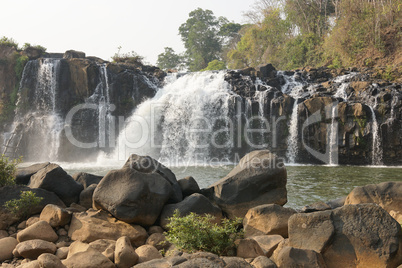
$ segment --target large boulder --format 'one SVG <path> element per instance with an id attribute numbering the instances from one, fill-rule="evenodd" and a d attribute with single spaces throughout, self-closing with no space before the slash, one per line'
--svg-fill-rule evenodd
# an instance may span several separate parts
<path id="1" fill-rule="evenodd" d="M 20 242 L 31 240 L 38 239 L 50 242 L 55 242 L 58 240 L 58 236 L 49 223 L 45 221 L 41 220 L 19 232 L 18 232 L 17 236 L 17 240 Z"/>
<path id="2" fill-rule="evenodd" d="M 72 177 L 73 179 L 83 185 L 84 189 L 85 189 L 91 185 L 94 184 L 98 184 L 101 180 L 104 177 L 83 172 L 80 172 L 75 174 Z"/>
<path id="3" fill-rule="evenodd" d="M 73 255 L 69 258 L 65 260 L 62 261 L 63 265 L 64 265 L 68 268 L 75 268 L 79 267 L 92 268 L 107 267 L 114 268 L 116 267 L 111 260 L 104 256 L 104 255 L 97 251 L 92 249 L 84 252 L 79 252 Z"/>
<path id="4" fill-rule="evenodd" d="M 174 203 L 180 202 L 182 199 L 182 191 L 179 184 L 176 179 L 176 177 L 172 171 L 168 168 L 156 160 L 148 156 L 143 156 L 132 154 L 126 162 L 123 168 L 131 168 L 143 173 L 159 174 L 161 176 L 172 186 L 172 194 L 170 198 L 169 202 Z"/>
<path id="5" fill-rule="evenodd" d="M 71 219 L 71 213 L 70 213 L 65 209 L 58 206 L 51 204 L 49 204 L 45 206 L 40 215 L 40 220 L 48 222 L 50 226 L 54 227 L 63 226 L 69 223 Z"/>
<path id="6" fill-rule="evenodd" d="M 314 251 L 313 250 L 301 249 L 290 247 L 284 247 L 278 254 L 274 260 L 274 261 L 278 267 L 301 267 L 318 268 L 322 268 L 326 267 L 326 265 L 321 254 Z M 353 266 L 336 266 L 339 267 L 355 267 Z"/>
<path id="7" fill-rule="evenodd" d="M 286 189 L 287 175 L 286 168 L 281 160 L 267 150 L 260 150 L 251 152 L 242 158 L 237 166 L 225 177 L 208 188 L 203 192 L 210 197 L 230 218 L 239 217 L 244 217 L 249 209 L 256 206 L 264 204 L 273 204 L 284 205 L 287 201 L 287 193 Z"/>
<path id="8" fill-rule="evenodd" d="M 35 259 L 39 256 L 44 253 L 49 253 L 53 254 L 56 252 L 57 248 L 55 244 L 50 242 L 38 239 L 33 239 L 35 240 L 30 240 L 19 243 L 16 247 L 16 250 L 20 256 L 25 257 L 23 258 Z"/>
<path id="9" fill-rule="evenodd" d="M 44 163 L 39 163 L 35 164 L 25 167 L 17 167 L 16 174 L 15 173 L 16 180 L 14 181 L 18 184 L 22 184 L 26 185 L 28 184 L 31 177 L 33 175 L 50 164 L 50 162 L 46 162 Z"/>
<path id="10" fill-rule="evenodd" d="M 138 261 L 138 256 L 135 252 L 128 237 L 123 236 L 119 238 L 116 242 L 115 250 L 114 255 L 115 263 L 118 268 L 128 268 L 134 266 Z"/>
<path id="11" fill-rule="evenodd" d="M 187 197 L 181 202 L 174 204 L 170 204 L 165 206 L 162 211 L 160 218 L 161 218 L 160 222 L 162 227 L 166 229 L 166 225 L 169 223 L 168 218 L 173 216 L 175 210 L 178 210 L 181 216 L 186 216 L 192 212 L 201 215 L 205 214 L 209 214 L 215 217 L 214 222 L 219 223 L 221 222 L 223 216 L 222 214 L 222 210 L 218 207 L 210 202 L 208 198 L 200 194 L 195 193 Z"/>
<path id="12" fill-rule="evenodd" d="M 85 58 L 86 55 L 85 52 L 78 51 L 72 50 L 68 50 L 64 53 L 63 58 L 66 59 L 81 58 Z"/>
<path id="13" fill-rule="evenodd" d="M 376 203 L 390 213 L 391 211 L 398 212 L 402 215 L 402 180 L 397 182 L 385 182 L 378 184 L 372 184 L 364 186 L 357 187 L 353 189 L 346 199 L 345 204 Z"/>
<path id="14" fill-rule="evenodd" d="M 77 213 L 73 214 L 68 234 L 71 239 L 89 243 L 101 239 L 107 239 L 116 240 L 123 236 L 127 236 L 133 245 L 138 246 L 143 245 L 148 237 L 145 229 L 138 225 L 132 225 L 110 216 L 104 211 L 96 211 L 91 209 L 85 212 Z"/>
<path id="15" fill-rule="evenodd" d="M 28 187 L 33 188 L 40 188 L 55 193 L 66 205 L 70 205 L 72 203 L 78 203 L 79 195 L 83 188 L 81 184 L 77 182 L 69 175 L 57 164 L 49 164 L 44 168 L 40 170 L 31 177 Z"/>
<path id="16" fill-rule="evenodd" d="M 195 179 L 191 176 L 188 176 L 184 178 L 179 180 L 178 181 L 179 185 L 181 189 L 183 196 L 189 196 L 192 194 L 196 193 L 200 193 L 201 191 L 198 184 Z"/>
<path id="17" fill-rule="evenodd" d="M 80 205 L 88 209 L 91 208 L 92 208 L 93 198 L 93 194 L 97 186 L 97 184 L 91 184 L 91 185 L 85 188 L 80 194 L 79 201 L 79 205 Z"/>
<path id="18" fill-rule="evenodd" d="M 2 262 L 6 260 L 14 258 L 12 253 L 16 246 L 17 246 L 18 242 L 15 238 L 11 237 L 0 238 L 0 262 Z"/>
<path id="19" fill-rule="evenodd" d="M 152 225 L 157 219 L 163 207 L 170 197 L 172 193 L 172 185 L 159 174 L 155 172 L 144 173 L 129 167 L 118 170 L 113 170 L 106 174 L 105 176 L 97 186 L 93 194 L 93 206 L 99 209 L 103 209 L 109 212 L 118 219 L 130 223 L 134 223 L 146 226 Z"/>
<path id="20" fill-rule="evenodd" d="M 377 205 L 373 204 L 360 204 L 356 205 L 346 205 L 340 208 L 330 211 L 315 212 L 303 215 L 297 214 L 292 216 L 289 220 L 289 238 L 288 245 L 294 248 L 299 248 L 316 252 L 321 253 L 328 268 L 329 267 L 349 267 L 353 264 L 358 264 L 358 267 L 396 267 L 402 263 L 402 233 L 401 226 L 383 209 Z"/>

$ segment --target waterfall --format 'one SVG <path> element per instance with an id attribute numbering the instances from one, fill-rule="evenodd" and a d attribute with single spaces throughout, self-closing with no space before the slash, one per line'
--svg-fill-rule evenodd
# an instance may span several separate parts
<path id="1" fill-rule="evenodd" d="M 337 115 L 337 103 L 338 105 L 337 101 L 332 107 L 331 116 L 332 119 L 331 124 L 329 142 L 329 147 L 330 151 L 329 152 L 329 165 L 337 165 L 338 163 L 338 123 L 336 119 Z"/>
<path id="2" fill-rule="evenodd" d="M 372 106 L 369 106 L 371 111 L 372 117 L 372 165 L 382 165 L 382 159 L 383 153 L 381 145 L 381 142 L 379 134 L 379 128 L 376 117 L 375 112 Z"/>
<path id="3" fill-rule="evenodd" d="M 25 160 L 33 160 L 37 161 L 52 160 L 57 160 L 60 143 L 60 136 L 64 123 L 57 110 L 58 78 L 60 67 L 60 59 L 45 58 L 40 61 L 31 61 L 25 66 L 19 89 L 19 98 L 17 104 L 16 113 L 12 129 L 12 134 L 7 144 L 11 146 L 15 152 L 22 153 L 23 150 Z M 34 77 L 29 77 L 26 73 L 34 74 Z M 9 153 L 8 148 L 5 148 L 5 153 Z"/>
<path id="4" fill-rule="evenodd" d="M 180 77 L 173 75 L 168 76 L 164 87 L 158 90 L 154 97 L 143 102 L 137 107 L 132 116 L 128 119 L 118 138 L 118 146 L 112 155 L 115 160 L 123 161 L 132 153 L 147 155 L 157 158 L 170 165 L 177 165 L 190 162 L 194 164 L 207 161 L 214 157 L 221 159 L 230 157 L 233 145 L 232 126 L 230 119 L 230 107 L 234 106 L 235 95 L 230 91 L 230 86 L 224 80 L 225 71 L 219 72 L 205 72 L 188 74 Z"/>
<path id="5" fill-rule="evenodd" d="M 269 90 L 268 88 L 267 90 L 263 91 L 256 91 L 255 94 L 255 98 L 258 103 L 258 116 L 260 132 L 259 139 L 260 137 L 259 148 L 265 148 L 267 147 L 266 140 L 266 135 L 264 134 L 268 129 L 269 131 L 269 122 L 266 120 L 265 115 L 265 106 L 267 97 Z"/>

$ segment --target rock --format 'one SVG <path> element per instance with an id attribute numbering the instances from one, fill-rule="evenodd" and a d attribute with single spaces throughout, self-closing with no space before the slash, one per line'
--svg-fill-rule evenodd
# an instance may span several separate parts
<path id="1" fill-rule="evenodd" d="M 66 257 L 67 259 L 74 255 L 75 254 L 81 252 L 85 252 L 89 249 L 89 245 L 88 243 L 84 243 L 80 241 L 74 241 L 69 247 L 67 257 Z"/>
<path id="2" fill-rule="evenodd" d="M 110 267 L 111 268 L 115 268 L 115 265 L 106 257 L 97 251 L 92 249 L 84 252 L 79 252 L 75 254 L 63 261 L 61 262 L 68 268 L 106 268 Z"/>
<path id="3" fill-rule="evenodd" d="M 257 256 L 251 263 L 251 265 L 256 268 L 277 268 L 276 264 L 271 260 L 267 257 L 265 256 Z"/>
<path id="4" fill-rule="evenodd" d="M 253 266 L 245 260 L 243 258 L 237 257 L 222 257 L 222 258 L 226 265 L 225 266 L 225 267 L 230 268 L 253 268 Z"/>
<path id="5" fill-rule="evenodd" d="M 243 258 L 254 258 L 260 256 L 265 256 L 265 252 L 262 249 L 258 243 L 258 242 L 251 238 L 247 238 L 245 239 L 241 239 L 237 248 L 237 256 Z"/>
<path id="6" fill-rule="evenodd" d="M 83 185 L 84 189 L 84 190 L 88 187 L 93 184 L 98 184 L 101 180 L 103 177 L 104 176 L 99 176 L 83 172 L 81 172 L 74 174 L 72 177 L 74 180 Z"/>
<path id="7" fill-rule="evenodd" d="M 163 209 L 160 218 L 161 218 L 160 222 L 162 227 L 166 229 L 166 225 L 169 223 L 168 218 L 173 216 L 175 210 L 178 210 L 181 216 L 186 216 L 192 212 L 201 215 L 206 214 L 210 214 L 216 218 L 213 222 L 220 223 L 222 219 L 222 212 L 220 208 L 214 205 L 204 196 L 196 193 L 189 196 L 179 203 L 166 205 Z"/>
<path id="8" fill-rule="evenodd" d="M 159 251 L 154 247 L 149 245 L 142 245 L 135 250 L 135 252 L 138 256 L 138 263 L 141 263 L 149 261 L 154 259 L 158 259 L 163 258 Z"/>
<path id="9" fill-rule="evenodd" d="M 17 268 L 41 268 L 40 263 L 39 265 L 39 261 L 35 260 L 31 261 L 27 259 L 26 259 L 21 262 L 21 265 L 17 266 Z"/>
<path id="10" fill-rule="evenodd" d="M 132 154 L 127 161 L 123 167 L 124 168 L 131 168 L 143 173 L 160 174 L 171 186 L 173 191 L 171 196 L 169 202 L 174 203 L 180 202 L 183 198 L 181 189 L 176 179 L 176 177 L 172 171 L 156 160 L 148 156 L 143 156 Z"/>
<path id="11" fill-rule="evenodd" d="M 331 208 L 332 209 L 338 208 L 343 206 L 345 202 L 346 198 L 346 196 L 342 197 L 341 197 L 327 202 L 327 203 Z"/>
<path id="12" fill-rule="evenodd" d="M 267 257 L 271 257 L 272 254 L 277 247 L 279 243 L 283 241 L 284 239 L 282 236 L 278 235 L 264 235 L 260 236 L 255 236 L 250 238 L 254 240 L 255 240 L 263 251 L 265 256 Z"/>
<path id="13" fill-rule="evenodd" d="M 53 268 L 65 268 L 65 267 L 57 256 L 48 253 L 44 253 L 39 256 L 37 260 L 39 263 L 40 267 Z"/>
<path id="14" fill-rule="evenodd" d="M 351 192 L 346 198 L 345 205 L 350 204 L 375 203 L 385 209 L 388 213 L 392 210 L 396 212 L 402 213 L 402 180 L 397 182 L 385 182 L 378 184 L 373 184 L 354 188 Z"/>
<path id="15" fill-rule="evenodd" d="M 321 254 L 311 250 L 299 249 L 291 247 L 284 247 L 279 253 L 277 257 L 274 261 L 278 267 L 311 267 L 311 268 L 315 267 L 319 268 L 326 267 L 326 265 L 321 255 Z M 336 266 L 339 267 L 348 267 L 346 266 Z"/>
<path id="16" fill-rule="evenodd" d="M 58 248 L 55 254 L 55 256 L 59 258 L 60 259 L 66 259 L 68 255 L 69 249 L 69 247 L 62 247 Z"/>
<path id="17" fill-rule="evenodd" d="M 15 238 L 11 237 L 0 238 L 0 262 L 14 258 L 12 253 L 16 246 L 17 246 L 18 242 Z"/>
<path id="18" fill-rule="evenodd" d="M 35 240 L 30 240 L 19 243 L 16 247 L 16 249 L 19 255 L 25 258 L 31 259 L 35 259 L 39 256 L 44 253 L 49 253 L 53 254 L 55 253 L 57 249 L 54 243 L 38 239 L 33 239 Z"/>
<path id="19" fill-rule="evenodd" d="M 105 211 L 96 211 L 91 209 L 85 212 L 77 213 L 73 214 L 68 234 L 71 239 L 75 241 L 76 240 L 88 243 L 101 239 L 107 239 L 116 240 L 123 236 L 127 236 L 133 245 L 140 246 L 144 244 L 148 236 L 145 229 L 138 225 L 132 225 L 116 219 L 110 216 Z M 98 227 L 102 225 L 102 229 Z"/>
<path id="20" fill-rule="evenodd" d="M 172 267 L 168 260 L 164 259 L 156 259 L 141 263 L 134 266 L 136 268 L 168 268 Z"/>
<path id="21" fill-rule="evenodd" d="M 273 154 L 266 150 L 260 150 L 251 152 L 242 158 L 239 163 L 226 177 L 209 187 L 205 192 L 208 196 L 212 198 L 230 218 L 239 217 L 244 217 L 249 209 L 256 206 L 264 204 L 275 204 L 282 205 L 287 202 L 286 180 L 287 176 L 286 170 L 282 162 Z"/>
<path id="22" fill-rule="evenodd" d="M 184 197 L 189 196 L 195 193 L 200 193 L 201 191 L 197 183 L 193 177 L 189 176 L 182 179 L 178 180 L 178 183 L 180 187 Z"/>
<path id="23" fill-rule="evenodd" d="M 29 183 L 30 177 L 36 173 L 40 170 L 44 168 L 50 164 L 50 162 L 46 162 L 44 163 L 40 163 L 31 165 L 27 167 L 17 167 L 16 174 L 15 173 L 16 178 L 15 180 L 16 184 L 21 184 L 26 185 Z"/>
<path id="24" fill-rule="evenodd" d="M 161 249 L 167 250 L 170 246 L 171 245 L 166 239 L 165 235 L 161 233 L 152 233 L 148 238 L 145 244 L 153 246 L 159 250 L 163 250 Z"/>
<path id="25" fill-rule="evenodd" d="M 80 192 L 84 189 L 82 185 L 78 183 L 59 166 L 56 164 L 49 164 L 44 168 L 40 170 L 32 176 L 28 185 L 31 188 L 39 188 L 44 189 L 48 191 L 53 192 L 67 205 L 69 205 L 74 202 L 77 204 Z"/>
<path id="26" fill-rule="evenodd" d="M 226 263 L 220 258 L 216 255 L 208 252 L 198 252 L 193 254 L 189 254 L 185 256 L 183 253 L 183 257 L 185 257 L 189 260 L 178 265 L 177 266 L 177 267 L 186 268 L 191 268 L 198 267 L 196 268 L 211 267 L 225 267 Z"/>
<path id="27" fill-rule="evenodd" d="M 58 240 L 58 236 L 48 222 L 44 221 L 39 221 L 34 224 L 21 231 L 17 234 L 17 240 L 20 242 L 31 240 L 38 239 L 50 242 L 55 242 Z"/>
<path id="28" fill-rule="evenodd" d="M 54 227 L 63 226 L 69 223 L 71 219 L 71 215 L 68 211 L 63 208 L 59 207 L 55 205 L 50 204 L 45 206 L 40 215 L 40 220 L 48 222 L 50 226 Z"/>
<path id="29" fill-rule="evenodd" d="M 39 221 L 40 221 L 40 215 L 35 215 L 27 219 L 26 223 L 26 227 L 28 227 L 34 224 Z"/>
<path id="30" fill-rule="evenodd" d="M 85 207 L 78 205 L 80 204 L 73 203 L 67 208 L 66 209 L 67 211 L 71 213 L 78 212 L 85 212 L 87 209 Z"/>
<path id="31" fill-rule="evenodd" d="M 93 206 L 99 209 L 103 209 L 109 212 L 118 219 L 128 223 L 134 223 L 146 226 L 153 225 L 160 213 L 164 205 L 171 195 L 172 189 L 171 185 L 162 176 L 157 173 L 143 173 L 131 168 L 125 168 L 118 170 L 113 170 L 108 172 L 96 188 L 93 195 Z"/>
<path id="32" fill-rule="evenodd" d="M 257 69 L 258 76 L 262 78 L 271 78 L 271 79 L 276 77 L 276 72 L 277 74 L 275 67 L 271 64 L 267 64 L 265 65 L 261 65 L 257 66 L 256 71 Z"/>
<path id="33" fill-rule="evenodd" d="M 302 212 L 306 212 L 307 213 L 311 212 L 318 211 L 330 210 L 331 208 L 328 204 L 321 201 L 314 203 L 310 205 L 305 206 L 302 208 Z"/>
<path id="34" fill-rule="evenodd" d="M 151 226 L 150 228 L 149 226 L 148 234 L 150 235 L 154 233 L 162 233 L 160 234 L 164 233 L 164 229 L 162 227 L 158 226 Z"/>
<path id="35" fill-rule="evenodd" d="M 91 185 L 84 189 L 80 194 L 79 200 L 79 204 L 87 209 L 92 208 L 93 198 L 93 194 L 97 186 L 97 184 L 91 184 Z"/>
<path id="36" fill-rule="evenodd" d="M 138 258 L 139 258 L 131 244 L 131 243 L 128 237 L 124 236 L 119 238 L 116 242 L 114 257 L 117 268 L 128 268 L 133 266 L 138 262 Z"/>
<path id="37" fill-rule="evenodd" d="M 85 56 L 86 56 L 84 52 L 72 50 L 68 50 L 64 53 L 63 58 L 66 59 L 81 58 L 85 58 Z"/>
<path id="38" fill-rule="evenodd" d="M 9 236 L 8 232 L 5 230 L 0 230 L 0 239 L 4 238 Z"/>
<path id="39" fill-rule="evenodd" d="M 89 248 L 92 249 L 96 250 L 101 253 L 112 261 L 114 261 L 114 256 L 116 240 L 103 239 L 99 239 L 95 241 L 90 243 L 89 244 Z"/>
<path id="40" fill-rule="evenodd" d="M 64 203 L 60 199 L 57 195 L 53 193 L 43 189 L 32 189 L 28 187 L 21 185 L 16 185 L 12 186 L 8 186 L 0 187 L 0 229 L 6 229 L 10 225 L 18 221 L 22 221 L 22 218 L 13 216 L 3 207 L 6 202 L 13 199 L 19 199 L 21 191 L 31 191 L 35 193 L 37 197 L 41 197 L 43 198 L 41 202 L 30 210 L 30 214 L 28 216 L 40 213 L 44 207 L 48 204 L 54 204 L 63 207 L 65 207 Z"/>
<path id="41" fill-rule="evenodd" d="M 257 236 L 258 235 L 278 234 L 284 237 L 288 237 L 288 219 L 297 212 L 290 208 L 285 208 L 281 206 L 274 204 L 270 204 L 268 205 L 263 205 L 251 208 L 247 213 L 243 221 L 244 229 L 245 233 L 245 237 Z"/>

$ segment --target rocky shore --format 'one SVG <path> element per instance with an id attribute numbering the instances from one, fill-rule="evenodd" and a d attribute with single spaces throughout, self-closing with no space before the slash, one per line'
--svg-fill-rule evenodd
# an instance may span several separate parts
<path id="1" fill-rule="evenodd" d="M 16 176 L 17 185 L 0 187 L 0 257 L 1 267 L 19 267 L 24 268 L 45 267 L 234 267 L 397 267 L 402 264 L 402 181 L 357 187 L 345 198 L 312 204 L 300 210 L 283 207 L 287 200 L 286 182 L 287 178 L 286 167 L 276 155 L 266 150 L 252 152 L 243 157 L 237 166 L 224 178 L 205 189 L 200 189 L 195 180 L 191 177 L 178 180 L 172 171 L 151 157 L 132 155 L 121 169 L 112 170 L 103 177 L 82 173 L 70 176 L 58 164 L 44 163 L 18 169 Z M 220 256 L 207 252 L 188 253 L 180 251 L 172 244 L 164 243 L 167 220 L 177 209 L 182 216 L 193 212 L 199 214 L 212 214 L 217 222 L 224 218 L 243 217 L 244 238 L 236 240 L 237 250 L 230 256 Z M 18 198 L 21 191 L 30 190 L 43 199 L 39 205 L 30 210 L 29 216 L 25 218 L 15 216 L 5 209 L 4 204 L 9 200 Z"/>

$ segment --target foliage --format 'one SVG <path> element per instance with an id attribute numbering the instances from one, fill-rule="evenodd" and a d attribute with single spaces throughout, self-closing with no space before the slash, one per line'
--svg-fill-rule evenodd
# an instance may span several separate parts
<path id="1" fill-rule="evenodd" d="M 46 52 L 47 48 L 44 47 L 40 45 L 32 45 L 29 43 L 24 43 L 23 48 L 22 46 L 22 50 L 25 50 L 31 47 L 33 48 L 40 49 L 38 50 L 42 51 L 42 53 Z"/>
<path id="2" fill-rule="evenodd" d="M 183 57 L 175 53 L 173 49 L 169 47 L 164 47 L 164 52 L 158 55 L 157 64 L 157 66 L 161 69 L 165 70 L 170 69 L 181 69 L 181 65 L 183 62 Z"/>
<path id="3" fill-rule="evenodd" d="M 26 218 L 30 215 L 30 211 L 36 206 L 43 200 L 43 197 L 37 197 L 35 193 L 31 191 L 21 191 L 20 195 L 20 199 L 14 199 L 7 201 L 4 205 L 5 208 L 13 214 L 20 217 L 25 218 Z"/>
<path id="4" fill-rule="evenodd" d="M 212 60 L 214 61 L 209 62 L 207 67 L 201 70 L 202 71 L 221 70 L 227 69 L 226 68 L 226 66 L 224 62 L 222 61 L 216 60 Z"/>
<path id="5" fill-rule="evenodd" d="M 15 159 L 10 161 L 9 158 L 5 157 L 5 155 L 1 155 L 0 162 L 0 187 L 1 187 L 9 185 L 14 185 L 15 183 L 15 177 L 14 177 L 16 170 L 16 165 L 20 163 L 21 162 L 21 158 L 19 159 Z"/>
<path id="6" fill-rule="evenodd" d="M 18 43 L 17 43 L 11 38 L 9 38 L 5 36 L 4 35 L 1 39 L 0 37 L 0 46 L 16 47 L 14 48 L 17 49 L 18 49 Z"/>
<path id="7" fill-rule="evenodd" d="M 243 236 L 243 231 L 238 229 L 242 222 L 242 221 L 239 217 L 235 220 L 224 219 L 220 225 L 211 223 L 214 217 L 208 214 L 202 216 L 192 213 L 184 217 L 180 217 L 180 213 L 177 209 L 171 218 L 169 218 L 169 222 L 167 226 L 169 231 L 166 234 L 166 239 L 178 248 L 191 253 L 199 250 L 211 252 L 220 255 L 225 255 L 229 254 L 231 250 L 235 248 L 235 240 Z"/>
<path id="8" fill-rule="evenodd" d="M 138 65 L 143 65 L 143 60 L 144 58 L 136 53 L 135 51 L 132 51 L 128 53 L 121 53 L 121 46 L 118 47 L 118 52 L 113 55 L 112 58 L 113 62 L 116 63 L 128 63 Z"/>

